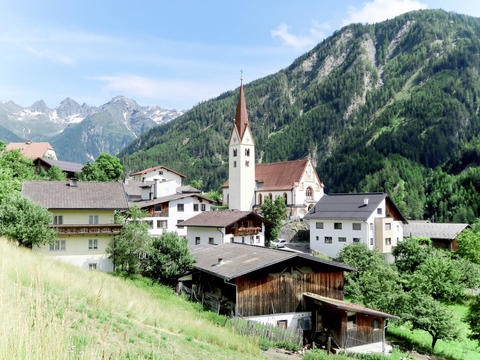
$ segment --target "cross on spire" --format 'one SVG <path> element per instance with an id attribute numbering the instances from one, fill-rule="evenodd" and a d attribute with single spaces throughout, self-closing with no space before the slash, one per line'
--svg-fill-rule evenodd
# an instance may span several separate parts
<path id="1" fill-rule="evenodd" d="M 241 78 L 240 76 L 241 84 L 243 84 L 243 70 L 242 69 L 240 70 Z"/>

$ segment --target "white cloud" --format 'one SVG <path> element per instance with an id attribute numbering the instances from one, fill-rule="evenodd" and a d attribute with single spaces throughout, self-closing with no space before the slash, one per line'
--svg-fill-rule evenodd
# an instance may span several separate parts
<path id="1" fill-rule="evenodd" d="M 358 9 L 352 6 L 348 9 L 348 17 L 343 20 L 343 25 L 347 25 L 351 23 L 374 23 L 383 21 L 387 19 L 391 19 L 406 12 L 427 8 L 427 5 L 417 0 L 374 0 L 372 1 L 363 3 L 362 7 Z"/>
<path id="2" fill-rule="evenodd" d="M 283 41 L 285 45 L 299 49 L 314 45 L 316 43 L 324 39 L 326 35 L 324 31 L 330 29 L 330 25 L 327 23 L 320 23 L 316 21 L 313 21 L 313 24 L 309 31 L 311 35 L 307 36 L 300 36 L 292 34 L 289 30 L 287 25 L 283 23 L 279 25 L 275 30 L 271 30 L 271 35 L 273 39 L 278 38 Z"/>
<path id="3" fill-rule="evenodd" d="M 37 49 L 30 46 L 27 46 L 23 49 L 39 58 L 42 58 L 50 60 L 56 62 L 64 64 L 71 64 L 74 62 L 72 58 L 65 55 L 59 54 L 53 52 L 47 51 L 42 51 Z"/>

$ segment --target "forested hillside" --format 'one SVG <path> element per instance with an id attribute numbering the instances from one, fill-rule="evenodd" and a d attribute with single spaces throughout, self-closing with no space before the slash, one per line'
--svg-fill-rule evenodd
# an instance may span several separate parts
<path id="1" fill-rule="evenodd" d="M 480 19 L 437 10 L 427 10 L 408 13 L 391 20 L 373 25 L 350 25 L 341 29 L 295 61 L 291 66 L 272 75 L 249 83 L 245 88 L 249 118 L 257 147 L 257 162 L 283 161 L 312 156 L 327 192 L 388 191 L 408 218 L 434 217 L 436 221 L 471 221 L 480 214 L 480 122 L 479 113 L 480 75 Z M 202 179 L 206 188 L 218 188 L 227 177 L 227 140 L 232 127 L 238 90 L 200 104 L 173 122 L 150 130 L 137 139 L 120 154 L 127 171 L 159 164 L 166 165 L 184 173 L 191 179 Z"/>

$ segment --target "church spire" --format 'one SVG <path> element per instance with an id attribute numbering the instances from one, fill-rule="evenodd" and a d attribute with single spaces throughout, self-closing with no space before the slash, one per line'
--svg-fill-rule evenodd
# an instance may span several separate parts
<path id="1" fill-rule="evenodd" d="M 241 80 L 240 91 L 238 101 L 236 112 L 235 121 L 235 125 L 237 129 L 237 130 L 241 140 L 242 139 L 246 128 L 249 126 L 248 117 L 243 87 L 243 74 Z"/>

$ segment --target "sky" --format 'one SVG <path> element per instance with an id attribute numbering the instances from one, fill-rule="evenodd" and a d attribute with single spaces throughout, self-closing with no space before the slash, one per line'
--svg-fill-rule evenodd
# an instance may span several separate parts
<path id="1" fill-rule="evenodd" d="M 68 96 L 79 102 L 98 106 L 118 95 L 130 97 L 142 105 L 158 105 L 165 108 L 188 109 L 202 101 L 215 97 L 239 86 L 241 69 L 246 83 L 276 72 L 292 63 L 298 57 L 340 28 L 351 23 L 375 23 L 415 9 L 440 9 L 480 17 L 480 1 L 468 0 L 372 0 L 362 1 L 342 0 L 330 1 L 296 0 L 216 1 L 206 0 L 198 1 L 97 0 L 45 1 L 0 0 L 0 101 L 11 100 L 24 107 L 42 98 L 51 108 Z"/>

